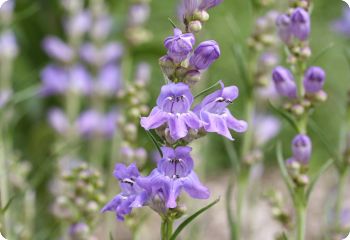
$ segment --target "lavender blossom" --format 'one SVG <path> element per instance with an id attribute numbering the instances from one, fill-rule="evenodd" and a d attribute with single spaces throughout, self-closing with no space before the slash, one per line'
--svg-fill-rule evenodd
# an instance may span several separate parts
<path id="1" fill-rule="evenodd" d="M 125 216 L 126 215 L 131 213 L 133 207 L 140 207 L 144 205 L 148 200 L 148 196 L 144 190 L 139 186 L 137 181 L 140 176 L 139 172 L 135 164 L 132 164 L 128 166 L 121 164 L 116 164 L 115 168 L 114 173 L 115 178 L 120 182 L 120 187 L 122 192 L 114 197 L 111 201 L 104 206 L 101 212 L 111 211 L 115 212 L 118 220 L 123 221 Z"/>
<path id="2" fill-rule="evenodd" d="M 116 66 L 111 64 L 103 67 L 100 71 L 97 77 L 97 81 L 95 83 L 94 91 L 104 96 L 111 96 L 116 95 L 117 91 L 121 88 L 122 84 L 122 80 L 121 71 L 118 66 Z"/>
<path id="3" fill-rule="evenodd" d="M 0 10 L 0 21 L 4 23 L 5 24 L 9 24 L 11 22 L 14 8 L 15 6 L 15 0 L 7 0 L 1 5 Z"/>
<path id="4" fill-rule="evenodd" d="M 193 34 L 191 33 L 187 33 L 183 34 L 181 30 L 176 28 L 174 30 L 174 36 L 169 37 L 164 41 L 164 45 L 168 50 L 168 56 L 172 58 L 172 60 L 178 63 L 179 63 L 186 59 L 189 54 L 193 49 L 193 45 L 195 44 L 195 38 Z"/>
<path id="5" fill-rule="evenodd" d="M 169 128 L 170 132 L 170 136 L 175 140 L 185 137 L 188 133 L 189 129 L 199 129 L 201 125 L 199 118 L 190 110 L 192 104 L 194 99 L 192 94 L 187 84 L 181 83 L 171 83 L 162 87 L 161 92 L 157 100 L 157 106 L 153 108 L 152 112 L 150 113 L 149 117 L 141 117 L 141 126 L 147 130 L 152 129 L 156 129 L 160 127 L 166 123 Z"/>
<path id="6" fill-rule="evenodd" d="M 0 34 L 0 63 L 4 59 L 12 60 L 13 59 L 18 55 L 18 48 L 15 36 L 11 31 L 8 30 Z"/>
<path id="7" fill-rule="evenodd" d="M 325 82 L 325 78 L 326 76 L 325 72 L 322 68 L 318 67 L 311 67 L 306 71 L 304 79 L 304 86 L 307 93 L 315 93 L 321 90 L 322 90 L 323 86 Z"/>
<path id="8" fill-rule="evenodd" d="M 109 35 L 110 34 L 113 23 L 113 19 L 111 19 L 111 17 L 107 15 L 102 15 L 97 18 L 99 19 L 95 19 L 94 23 L 91 28 L 90 33 L 90 34 L 92 37 L 94 39 L 98 41 L 104 41 Z"/>
<path id="9" fill-rule="evenodd" d="M 129 11 L 128 20 L 128 24 L 131 26 L 139 26 L 144 24 L 148 19 L 150 15 L 150 8 L 148 4 L 141 3 L 139 4 L 135 4 L 130 7 Z"/>
<path id="10" fill-rule="evenodd" d="M 238 96 L 238 88 L 234 86 L 226 87 L 221 83 L 222 89 L 218 90 L 204 98 L 200 104 L 195 107 L 194 111 L 199 117 L 203 123 L 204 129 L 208 132 L 215 132 L 226 137 L 231 140 L 233 140 L 229 128 L 237 132 L 243 132 L 247 130 L 247 124 L 245 121 L 239 120 L 232 116 L 231 112 L 227 109 L 228 105 L 232 103 Z"/>
<path id="11" fill-rule="evenodd" d="M 95 66 L 102 66 L 119 60 L 123 53 L 123 48 L 121 44 L 117 43 L 110 43 L 101 48 L 97 48 L 97 47 L 90 43 L 86 43 L 81 47 L 80 51 L 80 55 L 83 60 L 88 63 Z"/>
<path id="12" fill-rule="evenodd" d="M 91 16 L 90 12 L 86 11 L 80 11 L 82 12 L 78 13 L 71 18 L 70 18 L 64 23 L 65 30 L 69 36 L 72 36 L 79 39 L 88 31 L 91 25 Z"/>
<path id="13" fill-rule="evenodd" d="M 13 94 L 11 90 L 7 89 L 8 90 L 0 90 L 0 109 L 6 105 L 10 100 Z"/>
<path id="14" fill-rule="evenodd" d="M 61 61 L 65 63 L 71 62 L 75 56 L 73 49 L 67 45 L 60 39 L 56 37 L 52 36 L 45 38 L 45 39 L 43 43 L 43 47 L 49 56 L 59 61 Z"/>
<path id="15" fill-rule="evenodd" d="M 272 76 L 277 92 L 282 96 L 284 96 L 290 98 L 296 98 L 297 96 L 297 87 L 295 82 L 294 77 L 290 71 L 283 67 L 279 66 L 274 69 Z"/>
<path id="16" fill-rule="evenodd" d="M 212 40 L 211 40 L 200 43 L 198 46 L 195 50 L 193 55 L 191 56 L 190 61 L 190 65 L 195 68 L 199 70 L 203 70 L 208 68 L 212 63 L 220 57 L 220 49 L 216 41 Z"/>
<path id="17" fill-rule="evenodd" d="M 292 143 L 293 159 L 298 162 L 302 164 L 308 164 L 309 161 L 311 156 L 312 148 L 312 143 L 310 139 L 307 135 L 302 134 L 298 134 L 293 140 Z"/>
<path id="18" fill-rule="evenodd" d="M 66 133 L 69 129 L 70 126 L 69 121 L 66 116 L 64 112 L 61 109 L 55 108 L 51 110 L 50 111 L 48 115 L 49 121 L 49 122 L 52 128 L 57 132 L 61 134 L 62 134 Z"/>
<path id="19" fill-rule="evenodd" d="M 298 8 L 292 13 L 291 18 L 291 30 L 294 36 L 300 40 L 303 41 L 307 40 L 309 36 L 310 32 L 310 16 L 308 12 L 302 8 Z"/>
<path id="20" fill-rule="evenodd" d="M 333 30 L 345 36 L 346 37 L 350 37 L 350 10 L 347 6 L 346 8 L 344 8 L 342 17 L 334 22 L 333 21 L 332 28 Z"/>
<path id="21" fill-rule="evenodd" d="M 209 190 L 201 184 L 197 176 L 193 170 L 193 160 L 190 155 L 192 148 L 188 147 L 178 147 L 175 149 L 167 147 L 162 147 L 163 157 L 162 159 L 158 161 L 157 168 L 153 170 L 151 174 L 147 177 L 138 178 L 136 182 L 152 196 L 161 195 L 160 199 L 164 199 L 165 205 L 168 208 L 175 208 L 177 205 L 177 199 L 181 193 L 182 190 L 186 191 L 191 197 L 199 199 L 207 199 L 210 195 Z"/>
<path id="22" fill-rule="evenodd" d="M 280 121 L 276 118 L 272 116 L 256 116 L 254 120 L 254 136 L 255 144 L 258 146 L 262 146 L 266 143 L 271 139 L 275 137 L 279 132 L 281 127 L 281 125 Z"/>
<path id="23" fill-rule="evenodd" d="M 222 0 L 202 0 L 202 1 L 198 8 L 200 9 L 198 10 L 207 10 L 217 6 L 218 5 L 224 1 Z"/>

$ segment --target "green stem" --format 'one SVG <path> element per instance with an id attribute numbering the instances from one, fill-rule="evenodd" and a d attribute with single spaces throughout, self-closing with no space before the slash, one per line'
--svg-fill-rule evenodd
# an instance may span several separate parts
<path id="1" fill-rule="evenodd" d="M 5 208 L 9 201 L 9 192 L 8 173 L 8 157 L 6 153 L 6 145 L 5 141 L 4 132 L 2 128 L 2 126 L 0 126 L 0 188 L 1 200 L 0 198 L 1 204 L 1 210 Z M 5 233 L 9 238 L 10 217 L 9 209 L 7 209 L 2 215 L 2 224 L 3 222 L 2 230 L 6 231 Z"/>
<path id="2" fill-rule="evenodd" d="M 237 214 L 236 218 L 235 231 L 236 234 L 235 239 L 239 240 L 240 238 L 241 240 L 241 233 L 242 227 L 241 229 L 242 217 L 242 211 L 244 207 L 245 195 L 248 183 L 249 175 L 249 171 L 250 167 L 246 168 L 243 168 L 238 178 L 236 207 Z"/>
<path id="3" fill-rule="evenodd" d="M 167 218 L 163 219 L 161 226 L 161 240 L 169 240 L 172 234 L 173 228 L 173 220 L 169 219 L 170 218 Z"/>
<path id="4" fill-rule="evenodd" d="M 338 189 L 337 193 L 337 197 L 335 205 L 335 214 L 336 218 L 335 225 L 336 228 L 340 227 L 341 221 L 341 210 L 342 212 L 344 194 L 346 186 L 346 182 L 348 175 L 349 169 L 348 165 L 344 170 L 339 173 Z"/>
<path id="5" fill-rule="evenodd" d="M 296 233 L 296 240 L 305 240 L 306 226 L 306 207 L 305 194 L 304 187 L 298 187 L 295 189 L 294 196 L 294 202 L 296 214 L 296 228 L 297 226 Z"/>

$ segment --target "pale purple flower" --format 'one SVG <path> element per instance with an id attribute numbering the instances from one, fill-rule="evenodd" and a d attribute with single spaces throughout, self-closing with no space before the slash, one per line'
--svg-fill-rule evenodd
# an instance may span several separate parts
<path id="1" fill-rule="evenodd" d="M 120 89 L 122 82 L 121 75 L 121 71 L 119 67 L 111 64 L 104 66 L 100 71 L 96 79 L 94 91 L 99 93 L 103 95 L 110 96 L 116 95 L 118 89 Z"/>
<path id="2" fill-rule="evenodd" d="M 13 92 L 9 89 L 1 90 L 0 93 L 0 109 L 6 105 L 10 100 L 13 94 Z"/>
<path id="3" fill-rule="evenodd" d="M 133 164 L 126 166 L 123 164 L 116 164 L 115 168 L 114 173 L 115 178 L 120 182 L 120 187 L 122 192 L 114 197 L 111 201 L 104 206 L 101 212 L 111 211 L 115 212 L 116 216 L 118 220 L 123 221 L 125 215 L 130 214 L 134 207 L 140 207 L 146 204 L 148 200 L 148 196 L 144 190 L 139 187 L 137 181 L 140 176 L 139 172 L 135 164 Z"/>
<path id="4" fill-rule="evenodd" d="M 80 222 L 81 223 L 77 223 L 70 226 L 69 231 L 69 235 L 71 238 L 72 239 L 84 239 L 88 237 L 90 232 L 90 229 L 88 225 L 84 223 Z"/>
<path id="5" fill-rule="evenodd" d="M 161 92 L 157 100 L 157 106 L 152 109 L 152 111 L 148 117 L 141 117 L 141 126 L 147 130 L 154 129 L 158 128 L 164 124 L 168 125 L 170 132 L 170 136 L 175 140 L 177 140 L 186 136 L 187 136 L 189 129 L 199 129 L 201 125 L 199 118 L 190 110 L 190 108 L 194 100 L 194 98 L 189 88 L 189 86 L 183 83 L 171 83 L 162 87 Z"/>
<path id="6" fill-rule="evenodd" d="M 297 87 L 294 78 L 293 74 L 287 69 L 283 67 L 279 66 L 274 69 L 274 70 L 272 74 L 272 78 L 274 82 L 275 87 L 278 93 L 282 96 L 284 96 L 290 98 L 296 98 L 297 96 Z"/>
<path id="7" fill-rule="evenodd" d="M 278 16 L 276 20 L 277 31 L 280 38 L 286 45 L 290 44 L 292 38 L 291 21 L 290 17 L 286 14 L 282 14 Z"/>
<path id="8" fill-rule="evenodd" d="M 82 11 L 73 16 L 65 22 L 64 27 L 65 25 L 65 29 L 69 36 L 74 36 L 75 38 L 79 38 L 83 36 L 89 29 L 91 26 L 91 16 L 90 12 L 86 11 Z"/>
<path id="9" fill-rule="evenodd" d="M 95 66 L 102 66 L 106 64 L 114 62 L 119 60 L 123 53 L 123 48 L 121 44 L 112 42 L 106 45 L 101 48 L 99 48 L 92 44 L 91 43 L 87 43 L 82 46 L 80 50 L 80 54 L 83 60 L 88 63 Z"/>
<path id="10" fill-rule="evenodd" d="M 177 199 L 183 190 L 189 194 L 192 198 L 203 199 L 209 198 L 210 194 L 208 189 L 202 185 L 193 169 L 193 160 L 190 155 L 192 149 L 189 147 L 183 146 L 185 147 L 178 147 L 175 149 L 167 147 L 162 147 L 163 158 L 159 160 L 157 166 L 148 177 L 141 177 L 137 179 L 138 185 L 145 189 L 151 197 L 160 195 L 160 198 L 164 200 L 166 208 L 175 208 L 177 205 Z"/>
<path id="11" fill-rule="evenodd" d="M 341 34 L 347 37 L 350 37 L 350 10 L 347 6 L 346 8 L 344 8 L 342 17 L 334 22 L 333 21 L 332 28 L 332 29 Z"/>
<path id="12" fill-rule="evenodd" d="M 18 48 L 15 35 L 14 34 L 14 33 L 8 30 L 0 34 L 0 56 L 1 60 L 10 59 L 14 59 L 18 54 Z"/>
<path id="13" fill-rule="evenodd" d="M 57 60 L 64 62 L 71 62 L 75 56 L 73 49 L 71 48 L 59 38 L 52 36 L 45 38 L 44 42 L 43 43 L 43 47 L 47 54 L 51 57 Z"/>
<path id="14" fill-rule="evenodd" d="M 90 94 L 92 86 L 92 82 L 91 77 L 88 72 L 84 66 L 79 64 L 80 65 L 76 65 L 69 69 L 68 73 L 69 85 L 69 90 L 76 93 L 81 94 L 87 95 Z"/>
<path id="15" fill-rule="evenodd" d="M 310 67 L 306 72 L 305 74 L 303 83 L 306 91 L 308 93 L 315 93 L 321 90 L 322 90 L 323 86 L 325 82 L 326 75 L 324 70 L 322 68 L 318 67 Z"/>
<path id="16" fill-rule="evenodd" d="M 199 10 L 207 10 L 216 6 L 223 2 L 223 0 L 202 0 L 199 6 Z"/>
<path id="17" fill-rule="evenodd" d="M 200 43 L 198 46 L 195 50 L 193 55 L 191 56 L 190 61 L 190 65 L 195 68 L 199 70 L 203 70 L 208 68 L 212 63 L 220 57 L 220 49 L 216 41 L 212 40 L 211 40 Z"/>
<path id="18" fill-rule="evenodd" d="M 181 20 L 183 20 L 183 18 L 191 17 L 197 11 L 206 11 L 218 5 L 224 1 L 222 0 L 183 0 L 179 7 L 178 12 L 178 14 Z"/>
<path id="19" fill-rule="evenodd" d="M 113 23 L 113 19 L 108 16 L 109 15 L 103 15 L 105 16 L 101 16 L 97 19 L 95 19 L 94 23 L 92 26 L 90 33 L 93 39 L 99 40 L 100 41 L 104 40 L 108 37 L 111 32 L 112 27 Z"/>
<path id="20" fill-rule="evenodd" d="M 150 15 L 150 6 L 147 4 L 141 3 L 139 4 L 135 4 L 130 7 L 129 12 L 128 18 L 128 22 L 130 26 L 139 26 L 144 24 L 148 19 Z"/>
<path id="21" fill-rule="evenodd" d="M 280 121 L 276 118 L 268 115 L 266 116 L 261 115 L 254 118 L 254 140 L 256 145 L 258 146 L 262 146 L 267 143 L 270 139 L 274 138 L 279 132 L 281 127 L 281 125 Z"/>
<path id="22" fill-rule="evenodd" d="M 138 64 L 136 71 L 135 78 L 135 82 L 145 84 L 149 83 L 151 76 L 151 66 L 147 63 L 143 62 L 143 63 Z"/>
<path id="23" fill-rule="evenodd" d="M 62 68 L 55 65 L 49 65 L 45 67 L 41 73 L 42 86 L 41 89 L 40 93 L 46 96 L 46 95 L 59 94 L 64 93 L 68 86 L 68 80 L 66 71 Z"/>
<path id="24" fill-rule="evenodd" d="M 195 38 L 193 34 L 191 33 L 187 33 L 183 34 L 181 30 L 176 28 L 174 30 L 174 36 L 171 36 L 167 38 L 164 42 L 164 46 L 168 49 L 168 53 L 167 51 L 168 56 L 172 58 L 172 60 L 179 63 L 187 58 L 189 54 L 193 49 L 193 47 L 195 43 Z"/>
<path id="25" fill-rule="evenodd" d="M 298 8 L 292 13 L 291 18 L 291 30 L 294 36 L 295 37 L 302 41 L 304 41 L 308 39 L 310 32 L 310 16 L 308 12 L 302 8 Z"/>
<path id="26" fill-rule="evenodd" d="M 216 91 L 204 98 L 202 102 L 195 107 L 194 111 L 199 117 L 203 124 L 204 129 L 208 132 L 215 132 L 226 137 L 231 140 L 233 140 L 229 128 L 237 132 L 242 132 L 246 131 L 248 126 L 246 122 L 241 120 L 237 120 L 231 113 L 227 107 L 239 96 L 239 89 L 235 86 L 225 87 L 221 82 L 221 89 Z"/>
<path id="27" fill-rule="evenodd" d="M 299 134 L 293 139 L 292 143 L 293 159 L 302 164 L 308 164 L 309 161 L 311 156 L 312 148 L 312 144 L 311 140 L 307 135 L 303 134 Z"/>
<path id="28" fill-rule="evenodd" d="M 69 129 L 70 126 L 69 121 L 66 116 L 64 112 L 61 109 L 55 108 L 51 110 L 50 110 L 48 115 L 48 119 L 51 126 L 55 131 L 61 134 L 62 134 L 66 133 Z"/>
<path id="29" fill-rule="evenodd" d="M 15 6 L 15 0 L 8 0 L 4 2 L 0 8 L 0 20 L 4 22 L 5 23 L 9 23 L 11 21 L 13 13 Z"/>

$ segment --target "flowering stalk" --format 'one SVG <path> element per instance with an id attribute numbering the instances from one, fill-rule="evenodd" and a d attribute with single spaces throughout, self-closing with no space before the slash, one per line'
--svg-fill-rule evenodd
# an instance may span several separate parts
<path id="1" fill-rule="evenodd" d="M 162 219 L 161 234 L 162 239 L 175 239 L 178 234 L 188 222 L 182 223 L 174 233 L 172 227 L 174 220 L 178 219 L 184 214 L 184 208 L 178 198 L 183 190 L 194 199 L 207 199 L 210 195 L 209 190 L 201 184 L 194 170 L 194 161 L 191 156 L 192 147 L 186 146 L 196 139 L 202 137 L 207 133 L 214 132 L 233 140 L 229 128 L 239 132 L 244 132 L 247 127 L 246 122 L 235 119 L 227 108 L 238 96 L 238 88 L 234 86 L 227 87 L 221 82 L 221 88 L 205 97 L 197 106 L 193 107 L 194 97 L 190 88 L 201 79 L 202 72 L 208 69 L 211 64 L 220 57 L 220 50 L 218 44 L 213 40 L 201 42 L 194 50 L 196 39 L 194 33 L 200 31 L 203 23 L 208 20 L 207 10 L 219 4 L 221 1 L 204 0 L 199 2 L 190 0 L 183 0 L 179 15 L 184 24 L 184 30 L 175 27 L 173 35 L 165 39 L 164 44 L 167 50 L 167 54 L 161 57 L 159 61 L 167 82 L 161 89 L 160 94 L 157 99 L 157 104 L 152 110 L 148 117 L 141 117 L 141 125 L 149 134 L 159 149 L 161 158 L 157 163 L 157 167 L 146 177 L 141 176 L 135 164 L 127 166 L 120 164 L 115 165 L 114 175 L 119 181 L 122 192 L 114 197 L 101 211 L 112 211 L 116 213 L 117 219 L 124 220 L 125 216 L 131 213 L 133 208 L 148 206 L 159 214 Z M 156 136 L 152 130 L 155 130 Z"/>
<path id="2" fill-rule="evenodd" d="M 288 58 L 288 62 L 291 66 L 292 72 L 286 68 L 279 66 L 273 72 L 272 76 L 277 92 L 282 96 L 288 99 L 284 107 L 286 111 L 290 114 L 290 118 L 298 133 L 292 141 L 292 147 L 293 155 L 286 163 L 288 170 L 284 170 L 283 157 L 280 152 L 278 157 L 281 169 L 285 180 L 288 186 L 293 202 L 296 215 L 296 227 L 295 238 L 298 240 L 304 240 L 306 231 L 306 214 L 309 196 L 313 186 L 309 181 L 308 168 L 312 150 L 312 145 L 311 140 L 307 135 L 307 130 L 308 118 L 318 102 L 322 102 L 326 100 L 326 94 L 323 90 L 323 86 L 325 81 L 325 73 L 322 68 L 314 66 L 307 68 L 306 61 L 311 57 L 311 51 L 308 43 L 308 39 L 310 34 L 310 1 L 298 0 L 290 3 L 290 11 L 285 14 L 281 14 L 277 19 L 276 23 L 279 36 L 289 50 Z"/>

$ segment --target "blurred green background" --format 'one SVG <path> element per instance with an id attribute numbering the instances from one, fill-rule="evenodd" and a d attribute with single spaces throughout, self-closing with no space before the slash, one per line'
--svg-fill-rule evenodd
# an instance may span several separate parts
<path id="1" fill-rule="evenodd" d="M 343 53 L 349 45 L 350 41 L 334 33 L 331 29 L 331 22 L 341 16 L 345 3 L 340 0 L 315 0 L 312 21 L 311 47 L 315 56 L 332 45 L 315 64 L 324 68 L 327 73 L 326 88 L 329 98 L 327 102 L 319 107 L 312 117 L 322 131 L 331 148 L 338 149 L 339 127 L 345 118 L 345 108 L 347 100 L 347 92 L 350 87 L 350 70 Z M 16 61 L 14 75 L 14 85 L 17 92 L 40 84 L 40 71 L 48 63 L 49 59 L 43 51 L 41 46 L 43 38 L 48 35 L 63 36 L 62 23 L 62 11 L 58 0 L 17 0 L 15 21 L 13 25 L 20 48 L 20 55 Z M 18 123 L 15 130 L 15 148 L 19 150 L 22 157 L 31 162 L 33 166 L 30 178 L 37 179 L 38 201 L 38 207 L 40 216 L 37 220 L 36 227 L 39 232 L 45 226 L 50 226 L 51 222 L 48 207 L 51 201 L 48 185 L 54 165 L 50 157 L 55 134 L 47 124 L 47 112 L 50 107 L 56 104 L 56 99 L 32 98 L 18 105 L 17 112 Z M 214 39 L 220 44 L 222 56 L 211 68 L 207 76 L 206 84 L 211 85 L 221 79 L 228 84 L 243 85 L 236 68 L 237 64 L 231 50 L 233 45 L 241 45 L 243 49 L 246 48 L 245 40 L 252 32 L 255 17 L 264 13 L 268 9 L 254 14 L 249 0 L 226 0 L 220 6 L 210 11 L 210 21 L 206 24 L 197 41 L 209 39 Z M 165 37 L 171 34 L 171 26 L 167 18 L 176 19 L 176 7 L 179 1 L 175 0 L 153 0 L 151 4 L 152 11 L 151 18 L 147 26 L 153 34 L 152 41 L 133 50 L 132 55 L 135 59 L 146 61 L 153 66 L 152 81 L 150 87 L 151 99 L 148 105 L 153 106 L 164 78 L 158 66 L 158 58 L 166 53 L 162 43 Z M 229 165 L 224 149 L 222 138 L 210 135 L 208 140 L 210 149 L 206 149 L 204 156 L 207 174 L 213 177 Z M 109 0 L 110 11 L 115 20 L 113 39 L 122 40 L 121 32 L 128 0 Z M 329 155 L 320 136 L 311 131 L 314 149 L 311 169 L 317 168 L 320 164 L 328 159 Z M 290 154 L 289 145 L 294 133 L 288 123 L 283 122 L 283 133 L 278 137 L 283 143 L 286 154 Z M 233 104 L 232 111 L 239 118 L 243 118 L 243 105 L 245 98 L 243 92 L 240 98 Z M 271 142 L 266 160 L 271 165 L 275 164 L 273 144 Z M 240 32 L 240 39 L 234 39 L 231 27 Z M 278 10 L 284 10 L 287 1 L 277 0 L 281 5 Z M 231 22 L 232 18 L 237 22 L 236 26 Z M 239 136 L 236 145 L 240 144 Z"/>

